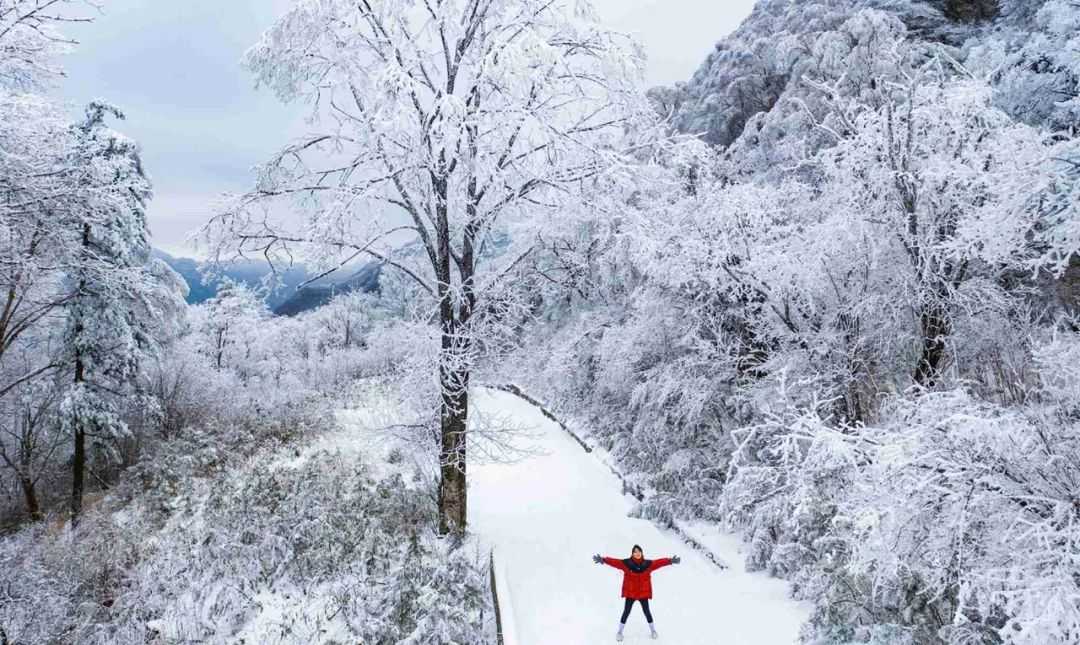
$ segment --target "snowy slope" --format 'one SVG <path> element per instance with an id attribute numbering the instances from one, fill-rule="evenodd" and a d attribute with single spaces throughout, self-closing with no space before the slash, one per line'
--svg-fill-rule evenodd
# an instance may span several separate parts
<path id="1" fill-rule="evenodd" d="M 800 625 L 808 616 L 808 608 L 789 599 L 784 581 L 742 571 L 738 541 L 700 527 L 696 534 L 733 567 L 723 571 L 650 522 L 627 517 L 634 500 L 622 494 L 618 478 L 530 404 L 506 392 L 478 390 L 475 401 L 480 413 L 505 415 L 534 431 L 520 441 L 541 453 L 513 464 L 476 464 L 470 474 L 470 516 L 471 528 L 493 544 L 507 645 L 581 645 L 612 642 L 623 603 L 619 597 L 621 573 L 609 567 L 591 563 L 592 553 L 626 558 L 633 544 L 642 544 L 647 558 L 682 555 L 683 563 L 654 573 L 653 612 L 661 642 L 673 645 L 789 645 L 796 642 Z M 638 605 L 626 627 L 626 643 L 652 642 Z"/>

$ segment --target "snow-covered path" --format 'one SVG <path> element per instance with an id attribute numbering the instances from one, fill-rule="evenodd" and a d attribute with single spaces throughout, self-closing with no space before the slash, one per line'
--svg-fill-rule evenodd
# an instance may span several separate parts
<path id="1" fill-rule="evenodd" d="M 627 558 L 632 544 L 642 544 L 647 558 L 682 555 L 682 564 L 659 570 L 653 575 L 654 597 L 652 608 L 661 643 L 672 645 L 792 645 L 807 614 L 805 607 L 787 598 L 786 583 L 760 574 L 744 573 L 737 540 L 717 534 L 708 536 L 708 545 L 733 566 L 722 571 L 683 543 L 676 535 L 663 531 L 650 522 L 626 517 L 634 501 L 621 493 L 620 481 L 594 456 L 583 451 L 575 441 L 528 402 L 504 392 L 478 390 L 474 403 L 481 414 L 501 414 L 534 431 L 520 441 L 543 453 L 515 463 L 475 465 L 470 473 L 470 528 L 494 545 L 507 645 L 588 645 L 613 642 L 622 603 L 620 596 L 621 572 L 592 562 L 593 553 Z M 636 605 L 626 628 L 626 643 L 651 642 L 640 607 Z"/>

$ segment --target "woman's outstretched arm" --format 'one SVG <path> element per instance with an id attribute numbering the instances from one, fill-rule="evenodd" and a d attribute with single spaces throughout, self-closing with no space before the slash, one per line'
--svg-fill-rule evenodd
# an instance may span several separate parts
<path id="1" fill-rule="evenodd" d="M 614 558 L 596 555 L 593 560 L 599 564 L 605 564 L 625 572 L 628 570 L 622 560 Z"/>
<path id="2" fill-rule="evenodd" d="M 682 559 L 678 556 L 674 556 L 670 558 L 660 558 L 652 561 L 652 564 L 649 570 L 652 571 L 673 564 L 679 564 Z"/>

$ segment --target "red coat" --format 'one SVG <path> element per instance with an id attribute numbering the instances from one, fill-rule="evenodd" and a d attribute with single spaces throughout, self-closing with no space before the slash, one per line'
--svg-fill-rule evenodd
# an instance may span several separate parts
<path id="1" fill-rule="evenodd" d="M 622 586 L 622 598 L 637 600 L 647 600 L 652 598 L 651 573 L 657 569 L 672 564 L 671 559 L 663 558 L 655 560 L 643 560 L 636 562 L 629 558 L 622 560 L 609 557 L 604 557 L 603 562 L 608 565 L 621 570 L 624 574 Z"/>

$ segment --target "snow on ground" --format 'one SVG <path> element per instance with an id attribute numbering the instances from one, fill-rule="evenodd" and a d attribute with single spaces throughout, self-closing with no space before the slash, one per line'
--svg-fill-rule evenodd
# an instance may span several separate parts
<path id="1" fill-rule="evenodd" d="M 483 415 L 504 415 L 533 430 L 520 440 L 537 454 L 512 463 L 471 464 L 469 495 L 470 527 L 493 545 L 507 645 L 585 645 L 612 642 L 622 608 L 620 571 L 591 562 L 592 554 L 627 558 L 633 543 L 643 545 L 647 559 L 680 554 L 683 563 L 659 570 L 653 576 L 654 599 L 651 604 L 661 643 L 672 645 L 790 645 L 797 642 L 799 627 L 808 618 L 809 608 L 788 598 L 786 584 L 763 574 L 743 572 L 739 541 L 700 524 L 694 526 L 693 534 L 733 567 L 722 571 L 673 535 L 648 521 L 627 517 L 635 501 L 622 493 L 616 476 L 531 404 L 506 392 L 477 390 L 475 408 Z M 626 643 L 652 642 L 640 607 L 636 604 L 626 629 Z"/>

